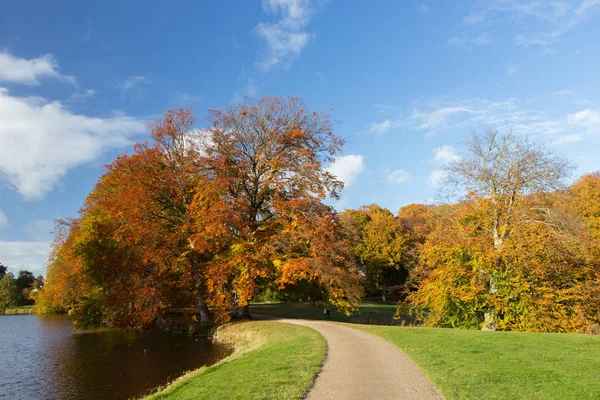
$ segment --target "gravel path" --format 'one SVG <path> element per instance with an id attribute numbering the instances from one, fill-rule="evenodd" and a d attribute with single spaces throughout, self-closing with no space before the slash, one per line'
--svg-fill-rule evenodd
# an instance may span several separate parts
<path id="1" fill-rule="evenodd" d="M 279 319 L 277 321 L 310 327 L 319 332 L 327 341 L 327 358 L 312 388 L 307 394 L 306 399 L 310 400 L 345 399 L 366 399 L 383 400 L 418 399 L 423 400 L 443 398 L 439 392 L 408 357 L 392 344 L 377 336 L 340 325 L 326 322 L 291 319 Z"/>

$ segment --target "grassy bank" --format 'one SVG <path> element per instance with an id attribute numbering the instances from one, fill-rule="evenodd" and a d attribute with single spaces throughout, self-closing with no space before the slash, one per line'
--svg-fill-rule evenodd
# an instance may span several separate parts
<path id="1" fill-rule="evenodd" d="M 36 314 L 32 305 L 27 305 L 29 306 L 21 306 L 13 308 L 9 308 L 5 309 L 2 313 L 1 311 L 0 314 L 11 315 L 21 315 Z"/>
<path id="2" fill-rule="evenodd" d="M 233 354 L 216 365 L 190 373 L 175 382 L 164 390 L 149 397 L 151 399 L 299 399 L 310 386 L 325 357 L 326 344 L 323 338 L 315 331 L 309 328 L 293 325 L 263 321 L 252 321 L 226 325 L 218 329 L 216 333 L 217 340 L 233 344 L 236 350 Z"/>
<path id="3" fill-rule="evenodd" d="M 378 335 L 394 344 L 402 350 L 417 364 L 448 399 L 573 399 L 600 398 L 600 337 L 588 335 L 473 331 L 463 330 L 356 325 L 348 326 Z"/>

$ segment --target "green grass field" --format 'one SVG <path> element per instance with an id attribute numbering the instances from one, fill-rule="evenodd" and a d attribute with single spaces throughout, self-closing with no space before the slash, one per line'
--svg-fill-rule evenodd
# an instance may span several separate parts
<path id="1" fill-rule="evenodd" d="M 449 329 L 396 327 L 359 325 L 353 324 L 348 326 L 378 335 L 396 345 L 411 358 L 440 390 L 447 399 L 600 399 L 600 337 L 574 334 L 525 333 L 509 332 L 489 332 Z"/>
<path id="2" fill-rule="evenodd" d="M 448 399 L 573 399 L 600 398 L 600 337 L 587 335 L 507 332 L 488 332 L 452 329 L 418 328 L 356 324 L 347 325 L 378 335 L 394 344 L 406 353 L 424 372 Z M 290 318 L 323 320 L 323 308 L 294 302 L 274 304 L 253 304 L 250 311 L 257 313 Z M 395 313 L 395 304 L 372 300 L 361 302 L 359 315 L 365 318 L 390 317 Z M 351 318 L 332 310 L 331 321 L 350 322 Z"/>
<path id="3" fill-rule="evenodd" d="M 251 314 L 254 313 L 287 318 L 297 318 L 319 320 L 324 320 L 323 307 L 308 303 L 290 302 L 285 303 L 267 303 L 251 304 L 250 309 Z M 375 300 L 363 300 L 359 306 L 359 312 L 349 316 L 339 312 L 332 306 L 330 317 L 331 321 L 346 322 L 366 322 L 371 319 L 376 320 L 392 322 L 392 318 L 396 311 L 396 304 L 393 300 L 385 303 Z"/>
<path id="4" fill-rule="evenodd" d="M 300 326 L 263 321 L 253 321 L 226 325 L 218 329 L 217 336 L 221 341 L 234 343 L 236 350 L 232 355 L 216 365 L 193 372 L 175 382 L 164 390 L 150 397 L 150 399 L 243 399 L 300 399 L 310 386 L 325 357 L 326 347 L 325 340 L 314 330 Z"/>

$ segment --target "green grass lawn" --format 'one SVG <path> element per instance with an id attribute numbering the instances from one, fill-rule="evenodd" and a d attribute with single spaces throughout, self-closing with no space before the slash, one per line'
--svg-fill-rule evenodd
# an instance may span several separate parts
<path id="1" fill-rule="evenodd" d="M 361 325 L 352 324 L 348 326 L 378 335 L 394 344 L 411 358 L 440 390 L 447 399 L 600 399 L 600 336 L 565 334 L 501 332 L 487 332 L 452 329 L 420 328 Z"/>
<path id="2" fill-rule="evenodd" d="M 308 303 L 290 302 L 285 303 L 265 303 L 251 304 L 250 309 L 251 314 L 254 313 L 287 318 L 297 318 L 319 320 L 324 320 L 323 307 Z M 371 300 L 364 300 L 360 303 L 358 312 L 350 316 L 344 314 L 336 311 L 334 307 L 330 308 L 331 313 L 329 318 L 333 321 L 344 322 L 366 322 L 370 319 L 385 320 L 392 322 L 392 318 L 396 311 L 396 302 L 392 301 L 385 303 L 373 299 Z"/>
<path id="3" fill-rule="evenodd" d="M 263 321 L 253 321 L 226 325 L 219 328 L 216 335 L 221 341 L 233 343 L 236 348 L 234 354 L 216 365 L 191 373 L 172 384 L 164 390 L 150 397 L 150 399 L 300 399 L 310 386 L 325 357 L 326 347 L 325 340 L 315 331 L 309 328 L 294 325 Z"/>

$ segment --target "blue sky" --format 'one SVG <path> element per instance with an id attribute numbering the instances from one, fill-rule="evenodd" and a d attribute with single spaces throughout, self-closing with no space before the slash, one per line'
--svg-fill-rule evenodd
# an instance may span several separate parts
<path id="1" fill-rule="evenodd" d="M 311 108 L 331 109 L 337 132 L 349 142 L 331 170 L 347 183 L 338 209 L 377 202 L 395 212 L 404 204 L 433 201 L 444 164 L 460 156 L 460 142 L 467 135 L 490 127 L 547 142 L 579 165 L 578 174 L 600 169 L 600 0 L 553 1 L 533 0 L 447 1 L 328 1 L 288 0 L 191 2 L 163 1 L 46 2 L 3 2 L 0 14 L 0 260 L 14 271 L 25 268 L 42 273 L 52 237 L 53 219 L 74 216 L 101 173 L 103 164 L 130 148 L 132 140 L 145 138 L 145 123 L 171 107 L 192 105 L 202 120 L 208 108 L 220 108 L 244 98 L 269 94 L 302 96 Z"/>

